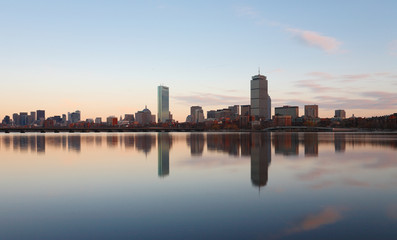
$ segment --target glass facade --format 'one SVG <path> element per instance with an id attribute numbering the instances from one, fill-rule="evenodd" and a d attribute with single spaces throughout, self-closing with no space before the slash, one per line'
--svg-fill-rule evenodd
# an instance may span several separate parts
<path id="1" fill-rule="evenodd" d="M 165 121 L 169 120 L 169 88 L 165 86 L 158 86 L 158 114 L 157 116 L 159 124 L 161 122 L 167 122 Z"/>

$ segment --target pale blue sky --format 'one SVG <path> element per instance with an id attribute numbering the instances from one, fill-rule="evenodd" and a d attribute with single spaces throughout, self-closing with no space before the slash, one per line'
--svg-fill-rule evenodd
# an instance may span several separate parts
<path id="1" fill-rule="evenodd" d="M 146 105 L 156 114 L 156 90 L 159 83 L 170 87 L 170 109 L 177 120 L 184 121 L 191 105 L 202 105 L 205 111 L 237 104 L 249 104 L 249 83 L 251 76 L 256 74 L 259 66 L 269 81 L 269 93 L 272 98 L 272 108 L 287 104 L 301 106 L 299 114 L 303 114 L 303 105 L 318 103 L 321 117 L 332 117 L 335 109 L 344 108 L 348 115 L 368 116 L 388 114 L 397 112 L 397 1 L 290 1 L 15 1 L 0 1 L 0 79 L 2 92 L 0 96 L 0 117 L 17 112 L 46 109 L 48 115 L 57 115 L 78 109 L 82 111 L 83 118 L 104 117 L 136 112 Z"/>

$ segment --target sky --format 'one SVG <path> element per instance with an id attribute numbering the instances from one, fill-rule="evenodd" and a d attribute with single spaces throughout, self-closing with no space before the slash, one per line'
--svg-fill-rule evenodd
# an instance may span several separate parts
<path id="1" fill-rule="evenodd" d="M 353 115 L 367 117 L 391 114 L 397 111 L 397 1 L 354 0 L 350 1 L 232 1 L 105 1 L 97 0 L 73 1 L 8 1 L 0 0 L 0 118 L 15 113 L 46 109 L 46 117 L 81 110 L 83 119 L 135 113 L 146 106 L 157 115 L 157 86 L 161 84 L 170 87 L 170 110 L 177 121 L 184 121 L 190 112 L 190 106 L 198 105 L 203 107 L 204 112 L 234 105 L 250 104 L 250 79 L 259 72 L 268 77 L 269 93 L 272 99 L 272 108 L 287 105 L 296 105 L 300 107 L 300 115 L 304 114 L 303 105 L 308 104 L 319 104 L 319 117 L 333 117 L 335 109 L 345 109 L 347 116 Z"/>

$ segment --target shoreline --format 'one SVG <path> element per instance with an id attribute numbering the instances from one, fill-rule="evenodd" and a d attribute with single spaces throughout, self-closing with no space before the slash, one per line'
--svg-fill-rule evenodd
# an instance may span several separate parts
<path id="1" fill-rule="evenodd" d="M 397 133 L 397 129 L 372 129 L 350 128 L 336 128 L 314 127 L 275 127 L 271 128 L 257 130 L 246 129 L 232 130 L 212 130 L 197 128 L 182 129 L 174 128 L 105 128 L 0 128 L 0 133 L 69 133 L 125 133 L 123 132 L 132 133 L 164 132 L 186 132 L 219 133 L 247 133 L 270 132 L 323 132 L 346 133 L 376 133 L 374 132 L 383 133 Z"/>

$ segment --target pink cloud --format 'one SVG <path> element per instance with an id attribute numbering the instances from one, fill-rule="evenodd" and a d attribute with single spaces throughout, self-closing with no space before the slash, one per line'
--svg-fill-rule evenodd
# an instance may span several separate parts
<path id="1" fill-rule="evenodd" d="M 231 105 L 238 104 L 242 102 L 249 102 L 249 97 L 245 96 L 246 97 L 234 96 L 233 96 L 221 94 L 201 93 L 198 92 L 194 93 L 189 94 L 191 95 L 179 96 L 175 96 L 171 97 L 178 101 L 185 104 L 195 105 L 206 106 L 227 105 Z"/>
<path id="2" fill-rule="evenodd" d="M 329 187 L 335 184 L 334 182 L 330 181 L 324 181 L 319 183 L 318 183 L 311 186 L 312 189 L 324 189 Z"/>
<path id="3" fill-rule="evenodd" d="M 355 80 L 367 79 L 367 78 L 371 77 L 371 74 L 351 74 L 349 75 L 343 75 L 342 78 L 345 78 Z"/>
<path id="4" fill-rule="evenodd" d="M 337 75 L 325 72 L 319 72 L 315 71 L 313 72 L 309 72 L 304 75 L 306 75 L 312 77 L 317 80 L 328 80 L 333 79 L 338 80 L 341 82 L 350 82 L 366 80 L 375 80 L 373 79 L 379 80 L 379 76 L 385 79 L 393 79 L 397 77 L 397 75 L 393 75 L 393 73 L 389 72 L 384 72 L 364 73 L 359 73 L 351 74 Z M 301 80 L 304 81 L 306 80 Z"/>
<path id="5" fill-rule="evenodd" d="M 325 86 L 318 83 L 318 81 L 314 80 L 300 80 L 299 82 L 298 80 L 297 86 L 300 87 L 308 88 L 315 92 L 320 92 L 335 91 L 339 91 L 339 89 L 334 87 Z"/>
<path id="6" fill-rule="evenodd" d="M 346 185 L 354 187 L 368 187 L 369 185 L 369 183 L 361 181 L 356 180 L 351 178 L 348 178 L 343 180 L 343 184 Z"/>
<path id="7" fill-rule="evenodd" d="M 301 180 L 311 180 L 319 178 L 326 174 L 330 172 L 329 170 L 323 169 L 314 169 L 307 173 L 303 174 L 298 177 Z"/>
<path id="8" fill-rule="evenodd" d="M 301 41 L 307 45 L 310 46 L 322 49 L 328 53 L 337 53 L 342 43 L 336 39 L 332 37 L 322 35 L 319 33 L 312 31 L 303 30 L 294 28 L 287 28 L 287 31 L 293 33 L 298 40 Z"/>
<path id="9" fill-rule="evenodd" d="M 292 228 L 287 230 L 286 233 L 289 234 L 298 232 L 307 231 L 313 230 L 323 226 L 335 223 L 341 219 L 342 219 L 341 209 L 339 209 L 335 207 L 327 207 L 325 208 L 319 212 L 314 214 L 310 214 L 306 216 Z"/>

